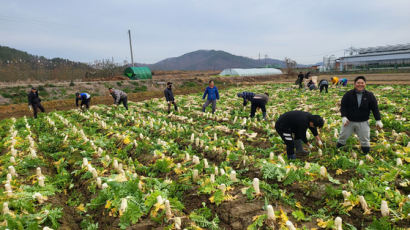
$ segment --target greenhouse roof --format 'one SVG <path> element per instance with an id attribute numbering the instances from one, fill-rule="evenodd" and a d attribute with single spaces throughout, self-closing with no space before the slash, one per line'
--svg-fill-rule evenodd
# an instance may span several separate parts
<path id="1" fill-rule="evenodd" d="M 224 70 L 219 74 L 222 76 L 254 76 L 273 75 L 277 75 L 282 74 L 282 71 L 278 69 L 272 68 L 253 68 L 247 69 L 234 68 L 230 69 L 226 69 Z"/>

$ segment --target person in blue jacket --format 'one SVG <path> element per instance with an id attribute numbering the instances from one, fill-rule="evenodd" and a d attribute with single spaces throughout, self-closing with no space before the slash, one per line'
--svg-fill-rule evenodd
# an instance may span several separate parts
<path id="1" fill-rule="evenodd" d="M 344 87 L 348 85 L 347 84 L 348 80 L 345 78 L 343 78 L 339 80 L 338 85 L 340 85 Z"/>
<path id="2" fill-rule="evenodd" d="M 76 95 L 76 105 L 78 108 L 78 101 L 81 100 L 81 103 L 80 108 L 82 109 L 84 104 L 86 107 L 86 109 L 89 109 L 91 98 L 90 94 L 86 93 L 81 93 L 77 92 Z"/>
<path id="3" fill-rule="evenodd" d="M 219 93 L 217 87 L 214 86 L 214 82 L 215 81 L 211 80 L 209 81 L 209 85 L 205 90 L 203 97 L 204 100 L 207 95 L 207 99 L 205 103 L 202 108 L 202 111 L 205 112 L 206 107 L 210 104 L 212 103 L 212 113 L 214 113 L 216 109 L 216 100 L 219 100 Z"/>

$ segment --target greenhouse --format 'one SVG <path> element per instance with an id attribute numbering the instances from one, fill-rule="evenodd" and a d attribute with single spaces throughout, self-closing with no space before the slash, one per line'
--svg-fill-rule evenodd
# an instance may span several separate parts
<path id="1" fill-rule="evenodd" d="M 253 68 L 247 69 L 234 68 L 230 69 L 226 69 L 222 71 L 219 75 L 222 76 L 260 76 L 273 75 L 277 75 L 282 74 L 282 71 L 278 69 L 272 68 Z"/>
<path id="2" fill-rule="evenodd" d="M 151 70 L 147 67 L 129 67 L 124 70 L 124 75 L 128 77 L 133 80 L 144 79 L 152 79 L 152 75 Z"/>

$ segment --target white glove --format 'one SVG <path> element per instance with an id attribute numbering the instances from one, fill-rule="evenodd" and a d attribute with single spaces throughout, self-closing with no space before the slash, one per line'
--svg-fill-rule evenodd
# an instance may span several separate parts
<path id="1" fill-rule="evenodd" d="M 319 146 L 322 146 L 323 144 L 321 140 L 319 140 L 318 143 Z"/>
<path id="2" fill-rule="evenodd" d="M 314 145 L 310 144 L 307 146 L 311 149 L 314 147 L 312 146 Z"/>
<path id="3" fill-rule="evenodd" d="M 32 106 L 30 104 L 28 107 L 31 112 L 32 110 Z"/>
<path id="4" fill-rule="evenodd" d="M 342 124 L 345 126 L 347 122 L 348 122 L 350 121 L 346 118 L 348 117 L 342 117 Z"/>
<path id="5" fill-rule="evenodd" d="M 376 121 L 376 126 L 380 128 L 381 130 L 383 128 L 383 124 L 381 120 L 377 120 L 379 121 Z"/>

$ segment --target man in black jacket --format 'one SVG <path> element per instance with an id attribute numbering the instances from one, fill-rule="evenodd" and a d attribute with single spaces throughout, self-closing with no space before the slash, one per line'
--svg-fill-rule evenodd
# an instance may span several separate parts
<path id="1" fill-rule="evenodd" d="M 174 106 L 175 111 L 177 111 L 178 110 L 177 105 L 175 102 L 174 96 L 172 90 L 172 84 L 173 83 L 169 82 L 167 84 L 166 90 L 165 88 L 164 93 L 168 106 L 168 113 L 170 113 L 171 105 L 172 103 Z"/>
<path id="2" fill-rule="evenodd" d="M 300 89 L 303 88 L 303 83 L 304 75 L 301 71 L 298 76 L 297 82 L 299 83 L 299 87 Z"/>
<path id="3" fill-rule="evenodd" d="M 315 137 L 318 145 L 322 145 L 322 142 L 318 134 L 317 128 L 321 128 L 324 124 L 324 120 L 318 115 L 313 115 L 307 112 L 301 111 L 291 111 L 283 114 L 278 119 L 275 124 L 275 128 L 278 133 L 286 145 L 288 159 L 295 159 L 297 154 L 300 155 L 306 155 L 309 153 L 304 150 L 302 145 L 302 141 L 310 146 L 306 137 L 306 132 L 308 127 L 312 133 Z M 296 154 L 295 153 L 295 147 L 296 149 Z"/>
<path id="4" fill-rule="evenodd" d="M 340 135 L 337 146 L 339 148 L 345 145 L 347 140 L 354 131 L 358 135 L 362 151 L 367 154 L 370 150 L 370 129 L 368 121 L 371 109 L 376 120 L 376 127 L 380 129 L 383 127 L 379 110 L 377 100 L 372 92 L 365 90 L 366 80 L 364 76 L 357 76 L 354 81 L 354 89 L 346 92 L 341 101 L 341 107 L 342 125 Z"/>
<path id="5" fill-rule="evenodd" d="M 33 87 L 28 95 L 28 101 L 29 109 L 32 110 L 33 110 L 34 116 L 34 118 L 37 118 L 37 110 L 38 108 L 42 111 L 40 112 L 45 112 L 45 110 L 43 106 L 41 104 L 41 99 L 39 98 L 37 89 Z"/>

